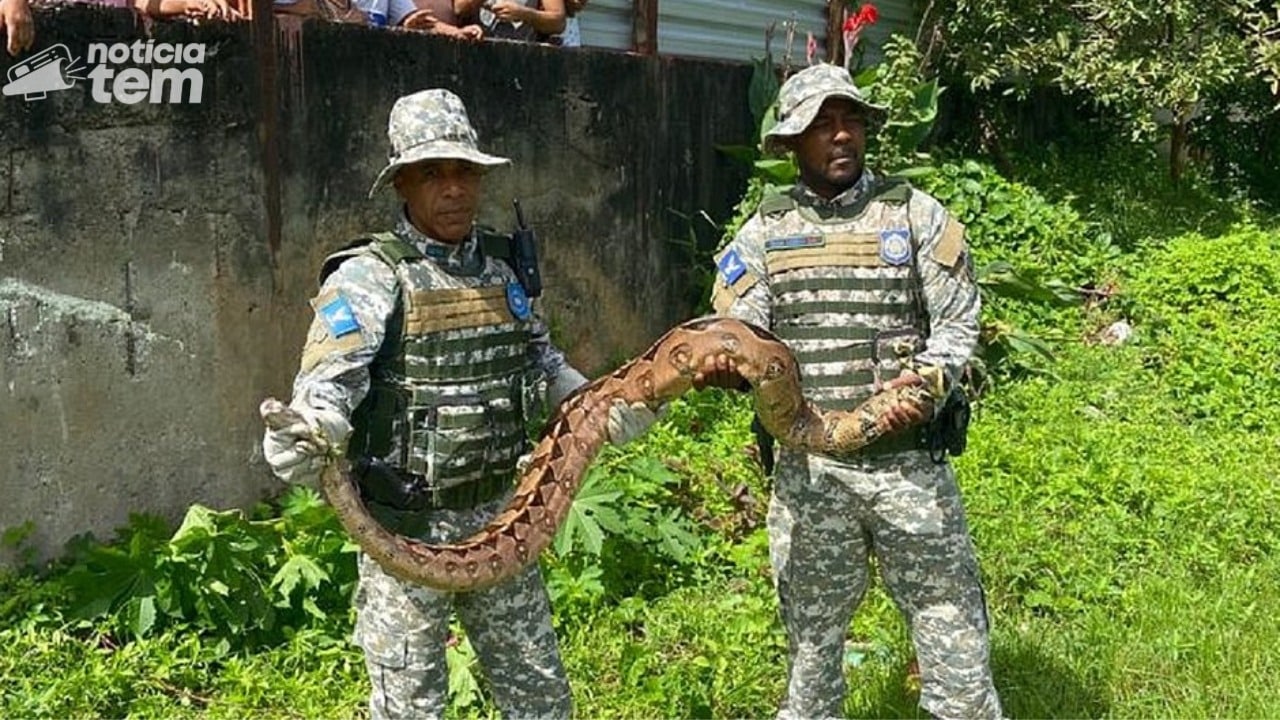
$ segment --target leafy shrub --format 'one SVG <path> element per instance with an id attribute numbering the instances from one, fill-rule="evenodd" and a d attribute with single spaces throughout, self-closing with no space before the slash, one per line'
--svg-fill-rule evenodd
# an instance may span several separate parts
<path id="1" fill-rule="evenodd" d="M 967 236 L 977 269 L 977 279 L 984 293 L 980 356 L 989 371 L 1017 372 L 1027 370 L 1043 371 L 1052 358 L 1052 342 L 1080 334 L 1083 317 L 1077 312 L 1062 309 L 1079 304 L 1092 290 L 1106 286 L 1120 255 L 1109 236 L 1084 219 L 1066 203 L 1048 201 L 1036 189 L 1005 179 L 992 168 L 972 160 L 942 163 L 937 172 L 919 180 L 922 188 L 934 195 L 967 229 Z"/>
<path id="2" fill-rule="evenodd" d="M 1017 173 L 1022 182 L 1039 189 L 1055 202 L 1069 203 L 1112 239 L 1122 251 L 1131 252 L 1143 245 L 1189 232 L 1217 235 L 1229 231 L 1232 225 L 1254 216 L 1254 211 L 1224 186 L 1193 170 L 1177 184 L 1160 171 L 1164 160 L 1156 148 L 1120 142 L 1095 125 L 1080 139 L 1035 149 L 1019 159 Z"/>
<path id="3" fill-rule="evenodd" d="M 932 172 L 932 157 L 921 151 L 937 117 L 940 88 L 936 79 L 926 79 L 924 75 L 925 61 L 912 39 L 895 33 L 883 45 L 883 62 L 858 72 L 854 83 L 866 91 L 870 101 L 888 107 L 888 120 L 868 137 L 867 164 L 881 173 L 914 177 Z"/>
<path id="4" fill-rule="evenodd" d="M 1022 275 L 1038 279 L 1055 279 L 1072 286 L 1096 284 L 1102 276 L 1113 269 L 1120 252 L 1108 233 L 1085 219 L 1067 203 L 1049 201 L 1036 189 L 1004 178 L 990 166 L 971 160 L 960 162 L 945 162 L 939 168 L 939 172 L 921 180 L 922 187 L 939 199 L 967 228 L 969 242 L 980 264 L 1002 261 L 1010 263 Z"/>
<path id="5" fill-rule="evenodd" d="M 1149 364 L 1167 380 L 1172 396 L 1189 416 L 1253 431 L 1274 431 L 1278 428 L 1272 409 L 1280 400 L 1280 299 L 1280 232 L 1246 225 L 1225 236 L 1208 238 L 1194 233 L 1175 238 L 1164 245 L 1147 248 L 1141 263 L 1134 266 L 1125 301 L 1138 326 L 1148 334 Z"/>
<path id="6" fill-rule="evenodd" d="M 644 436 L 621 448 L 606 446 L 596 458 L 546 561 L 549 590 L 562 620 L 584 618 L 600 608 L 628 597 L 657 597 L 683 585 L 732 572 L 731 542 L 759 524 L 764 492 L 759 468 L 748 452 L 754 442 L 749 433 L 749 396 L 710 390 L 677 399 L 669 404 L 665 417 Z"/>
<path id="7" fill-rule="evenodd" d="M 69 619 L 102 620 L 120 639 L 140 638 L 166 630 L 192 630 L 234 649 L 276 643 L 305 627 L 348 627 L 350 599 L 355 580 L 354 545 L 316 491 L 294 486 L 283 496 L 279 510 L 261 505 L 252 520 L 239 511 L 214 511 L 199 505 L 191 507 L 180 527 L 173 533 L 161 518 L 135 514 L 113 544 L 101 544 L 86 536 L 71 544 L 71 566 L 60 581 L 70 602 Z"/>
<path id="8" fill-rule="evenodd" d="M 1254 563 L 1280 550 L 1280 521 L 1260 510 L 1280 502 L 1280 488 L 1271 481 L 1272 468 L 1280 459 L 1280 447 L 1238 427 L 1198 427 L 1170 393 L 1172 379 L 1146 367 L 1144 348 L 1071 345 L 1061 353 L 1054 378 L 1034 377 L 1007 387 L 986 401 L 972 429 L 968 451 L 957 464 L 996 614 L 1017 613 L 1019 608 L 1050 615 L 1072 615 L 1119 603 L 1129 587 L 1141 578 L 1173 568 L 1206 579 L 1226 567 Z M 1275 405 L 1264 410 L 1271 424 L 1280 419 Z"/>

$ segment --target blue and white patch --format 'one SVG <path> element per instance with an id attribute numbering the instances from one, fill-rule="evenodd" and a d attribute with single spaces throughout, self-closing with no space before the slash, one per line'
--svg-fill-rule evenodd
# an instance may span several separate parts
<path id="1" fill-rule="evenodd" d="M 506 291 L 508 306 L 514 316 L 519 320 L 523 321 L 528 320 L 532 313 L 532 308 L 529 298 L 520 282 L 509 282 L 506 287 Z"/>
<path id="2" fill-rule="evenodd" d="M 733 284 L 746 273 L 747 267 L 745 263 L 738 254 L 736 249 L 732 249 L 724 255 L 723 255 L 717 264 L 721 274 L 727 284 Z"/>
<path id="3" fill-rule="evenodd" d="M 334 338 L 340 338 L 350 333 L 359 331 L 360 327 L 353 310 L 344 296 L 338 295 L 320 307 L 319 314 L 327 325 L 330 335 Z"/>
<path id="4" fill-rule="evenodd" d="M 765 247 L 766 251 L 821 247 L 825 245 L 825 238 L 821 235 L 801 235 L 797 236 L 792 236 L 776 238 L 766 241 Z"/>
<path id="5" fill-rule="evenodd" d="M 880 231 L 880 256 L 888 264 L 897 266 L 905 264 L 911 259 L 912 253 L 910 234 L 908 229 L 892 229 Z"/>

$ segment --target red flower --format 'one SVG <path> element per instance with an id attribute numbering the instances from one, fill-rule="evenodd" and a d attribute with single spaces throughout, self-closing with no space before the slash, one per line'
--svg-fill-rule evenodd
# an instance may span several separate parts
<path id="1" fill-rule="evenodd" d="M 862 29 L 866 26 L 877 22 L 879 17 L 878 9 L 873 5 L 868 3 L 859 7 L 852 15 L 846 7 L 845 12 L 845 17 L 842 27 L 842 36 L 846 67 L 853 57 L 853 50 L 857 43 Z"/>
<path id="2" fill-rule="evenodd" d="M 879 15 L 877 8 L 873 5 L 868 3 L 863 5 L 853 15 L 847 15 L 842 28 L 843 33 L 849 33 L 856 32 L 866 25 L 874 24 L 878 21 Z"/>

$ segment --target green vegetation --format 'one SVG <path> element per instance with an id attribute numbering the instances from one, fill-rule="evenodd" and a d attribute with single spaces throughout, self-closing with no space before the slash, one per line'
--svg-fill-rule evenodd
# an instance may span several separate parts
<path id="1" fill-rule="evenodd" d="M 942 53 L 956 84 L 975 89 L 997 89 L 1026 96 L 1032 89 L 1052 87 L 1101 111 L 1121 134 L 1136 138 L 1167 137 L 1170 143 L 1169 168 L 1173 180 L 1181 178 L 1189 149 L 1207 138 L 1196 138 L 1218 117 L 1231 114 L 1239 124 L 1263 121 L 1268 109 L 1256 99 L 1269 94 L 1272 109 L 1280 92 L 1280 45 L 1275 38 L 1280 29 L 1280 12 L 1268 0 L 1224 0 L 1212 3 L 1168 2 L 1157 0 L 1117 0 L 1100 7 L 1074 3 L 1028 3 L 1017 0 L 945 0 L 928 6 L 933 12 L 926 19 L 931 35 L 942 39 Z M 1256 190 L 1276 187 L 1267 172 L 1255 172 L 1250 157 L 1266 156 L 1273 173 L 1278 159 L 1274 147 L 1211 140 L 1218 169 L 1227 174 L 1242 172 L 1261 184 Z M 1274 130 L 1277 121 L 1274 114 L 1264 125 Z"/>

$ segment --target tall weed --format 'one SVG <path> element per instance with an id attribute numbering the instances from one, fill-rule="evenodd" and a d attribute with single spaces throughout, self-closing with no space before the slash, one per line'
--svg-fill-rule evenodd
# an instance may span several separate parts
<path id="1" fill-rule="evenodd" d="M 1141 263 L 1135 263 L 1121 300 L 1141 331 L 1146 332 L 1149 366 L 1165 379 L 1177 406 L 1190 417 L 1263 434 L 1259 439 L 1276 436 L 1280 428 L 1274 408 L 1280 405 L 1280 335 L 1280 229 L 1267 230 L 1244 224 L 1217 238 L 1191 234 L 1143 247 Z"/>

